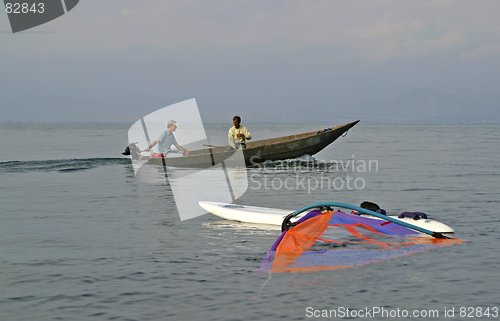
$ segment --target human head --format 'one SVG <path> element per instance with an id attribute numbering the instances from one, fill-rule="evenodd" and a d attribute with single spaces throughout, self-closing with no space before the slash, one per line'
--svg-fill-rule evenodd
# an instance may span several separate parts
<path id="1" fill-rule="evenodd" d="M 236 128 L 238 128 L 241 122 L 241 117 L 238 116 L 234 116 L 233 119 L 233 123 Z"/>
<path id="2" fill-rule="evenodd" d="M 175 120 L 170 120 L 167 125 L 167 131 L 168 129 L 171 133 L 172 132 L 176 129 L 178 125 Z"/>

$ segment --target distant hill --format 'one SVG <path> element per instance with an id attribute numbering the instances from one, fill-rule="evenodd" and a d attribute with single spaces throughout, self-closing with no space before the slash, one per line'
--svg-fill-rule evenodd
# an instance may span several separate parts
<path id="1" fill-rule="evenodd" d="M 393 111 L 401 115 L 399 116 L 415 119 L 430 121 L 484 121 L 493 119 L 500 120 L 500 100 L 493 97 L 483 96 L 479 95 L 475 97 L 471 97 L 454 95 L 449 95 L 439 92 L 433 90 L 420 88 L 398 97 L 394 100 Z"/>
<path id="2" fill-rule="evenodd" d="M 352 114 L 359 118 L 379 122 L 451 122 L 484 121 L 488 122 L 493 121 L 500 121 L 500 94 L 452 95 L 429 89 L 423 88 L 418 88 L 406 93 L 392 96 L 380 94 L 372 94 L 357 102 L 355 106 L 352 106 Z"/>

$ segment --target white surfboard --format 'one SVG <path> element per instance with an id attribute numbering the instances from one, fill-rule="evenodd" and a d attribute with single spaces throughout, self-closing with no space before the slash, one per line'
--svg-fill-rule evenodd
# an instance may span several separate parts
<path id="1" fill-rule="evenodd" d="M 210 202 L 200 201 L 199 204 L 205 210 L 215 215 L 228 220 L 232 220 L 249 223 L 276 225 L 281 225 L 285 217 L 289 214 L 293 212 L 293 210 L 288 210 L 271 208 L 248 206 L 244 205 Z"/>
<path id="2" fill-rule="evenodd" d="M 295 210 L 290 210 L 270 208 L 250 206 L 234 204 L 200 201 L 199 204 L 205 210 L 215 215 L 228 220 L 233 220 L 247 223 L 251 223 L 275 225 L 281 225 L 285 217 Z M 390 217 L 434 232 L 447 233 L 454 233 L 454 229 L 449 226 L 433 219 L 422 219 L 416 220 L 407 217 L 401 219 L 396 216 L 388 216 Z M 383 219 L 367 215 L 360 215 L 363 217 L 382 220 Z"/>

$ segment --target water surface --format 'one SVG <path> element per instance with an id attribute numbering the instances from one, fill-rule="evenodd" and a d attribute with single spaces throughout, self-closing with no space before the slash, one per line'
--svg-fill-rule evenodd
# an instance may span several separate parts
<path id="1" fill-rule="evenodd" d="M 351 269 L 305 273 L 266 274 L 257 272 L 261 260 L 280 233 L 278 228 L 225 221 L 210 214 L 180 222 L 169 184 L 145 184 L 135 179 L 130 161 L 119 154 L 127 143 L 128 125 L 90 124 L 0 124 L 3 152 L 0 156 L 1 249 L 0 260 L 0 320 L 250 320 L 307 319 L 307 309 L 360 309 L 380 307 L 391 310 L 438 310 L 442 319 L 445 309 L 455 309 L 455 319 L 460 321 L 460 307 L 498 307 L 500 302 L 498 265 L 499 223 L 499 124 L 365 124 L 361 121 L 348 134 L 315 156 L 316 160 L 352 162 L 375 160 L 378 166 L 366 171 L 351 168 L 341 171 L 307 168 L 300 172 L 301 178 L 363 179 L 363 188 L 327 188 L 258 188 L 258 182 L 283 180 L 297 175 L 296 168 L 248 167 L 249 189 L 238 202 L 249 205 L 293 209 L 318 201 L 336 201 L 357 205 L 365 200 L 376 202 L 389 212 L 420 211 L 455 228 L 456 236 L 468 240 L 462 244 Z M 319 129 L 336 124 L 246 124 L 256 140 Z M 214 124 L 205 126 L 213 144 L 223 143 L 228 128 Z"/>

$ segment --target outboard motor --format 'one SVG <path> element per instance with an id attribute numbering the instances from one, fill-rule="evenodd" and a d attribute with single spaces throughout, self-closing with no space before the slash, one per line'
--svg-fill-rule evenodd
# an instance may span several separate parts
<path id="1" fill-rule="evenodd" d="M 140 150 L 137 146 L 136 143 L 129 143 L 124 152 L 122 152 L 122 154 L 127 156 L 130 155 L 133 160 L 138 160 L 140 156 Z"/>
<path id="2" fill-rule="evenodd" d="M 121 154 L 126 156 L 130 155 L 130 148 L 128 144 L 123 153 Z"/>

